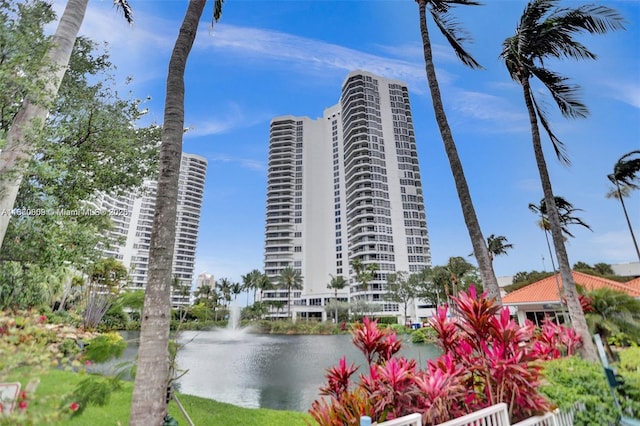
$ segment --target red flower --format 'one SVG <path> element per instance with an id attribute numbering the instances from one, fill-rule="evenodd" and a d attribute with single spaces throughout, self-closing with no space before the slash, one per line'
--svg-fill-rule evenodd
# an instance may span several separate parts
<path id="1" fill-rule="evenodd" d="M 47 319 L 47 318 L 45 315 L 41 315 L 39 318 L 39 322 L 42 323 L 44 323 Z"/>
<path id="2" fill-rule="evenodd" d="M 23 400 L 19 402 L 18 406 L 21 411 L 25 411 L 26 410 L 28 406 L 28 402 L 24 400 Z"/>
<path id="3" fill-rule="evenodd" d="M 79 404 L 76 402 L 72 402 L 69 407 L 72 412 L 76 412 L 79 408 Z"/>

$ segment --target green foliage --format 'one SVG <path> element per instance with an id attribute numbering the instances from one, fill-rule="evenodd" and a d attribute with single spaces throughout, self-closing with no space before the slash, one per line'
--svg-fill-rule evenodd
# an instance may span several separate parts
<path id="1" fill-rule="evenodd" d="M 586 407 L 586 411 L 577 413 L 574 424 L 578 426 L 599 426 L 609 424 L 615 424 L 618 415 L 615 408 L 613 399 L 610 392 L 602 366 L 598 363 L 586 361 L 574 356 L 545 362 L 543 364 L 543 373 L 546 379 L 540 391 L 561 408 L 571 408 L 575 402 L 583 402 Z"/>
<path id="2" fill-rule="evenodd" d="M 115 332 L 109 332 L 96 337 L 87 342 L 87 347 L 84 354 L 84 358 L 90 361 L 100 363 L 104 362 L 110 359 L 120 357 L 128 345 L 124 340 L 121 335 Z"/>
<path id="3" fill-rule="evenodd" d="M 97 327 L 98 331 L 104 332 L 111 331 L 122 330 L 126 329 L 128 323 L 130 318 L 124 311 L 122 306 L 119 304 L 113 303 L 102 318 L 100 322 Z"/>
<path id="4" fill-rule="evenodd" d="M 553 272 L 539 271 L 534 270 L 529 272 L 523 271 L 516 273 L 513 277 L 512 284 L 504 287 L 504 290 L 508 292 L 512 292 L 518 289 L 553 275 Z"/>
<path id="5" fill-rule="evenodd" d="M 429 326 L 425 327 L 422 327 L 418 329 L 412 331 L 411 334 L 410 339 L 412 343 L 435 343 L 437 340 L 437 334 L 433 328 Z"/>
<path id="6" fill-rule="evenodd" d="M 393 316 L 382 316 L 376 318 L 377 322 L 379 325 L 388 324 L 396 324 L 399 322 L 398 321 L 397 317 Z"/>
<path id="7" fill-rule="evenodd" d="M 90 375 L 79 382 L 71 395 L 63 405 L 64 408 L 73 404 L 77 404 L 77 408 L 73 411 L 73 417 L 77 416 L 84 413 L 85 409 L 91 405 L 103 407 L 109 403 L 112 393 L 122 389 L 122 383 L 118 378 L 112 377 L 111 378 L 93 375 Z"/>
<path id="8" fill-rule="evenodd" d="M 22 1 L 0 0 L 0 46 L 2 46 L 2 58 L 0 65 L 0 149 L 4 146 L 6 134 L 21 104 L 18 100 L 22 100 L 28 95 L 35 99 L 42 95 L 44 91 L 43 81 L 38 77 L 43 65 L 44 54 L 50 45 L 49 37 L 45 36 L 43 27 L 55 19 L 55 14 L 47 2 L 43 1 Z"/>

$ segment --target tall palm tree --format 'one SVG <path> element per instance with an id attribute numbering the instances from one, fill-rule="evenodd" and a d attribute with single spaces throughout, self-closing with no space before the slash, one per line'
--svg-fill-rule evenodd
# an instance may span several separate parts
<path id="1" fill-rule="evenodd" d="M 256 295 L 258 288 L 258 283 L 262 276 L 262 274 L 257 268 L 245 275 L 242 275 L 243 286 L 245 290 L 249 291 L 253 289 L 253 301 L 256 302 Z"/>
<path id="2" fill-rule="evenodd" d="M 557 156 L 565 164 L 569 164 L 564 145 L 552 131 L 547 117 L 532 89 L 530 80 L 536 78 L 546 87 L 563 115 L 572 118 L 584 117 L 588 114 L 587 108 L 578 98 L 576 91 L 577 87 L 568 83 L 567 78 L 546 68 L 545 62 L 548 58 L 595 59 L 595 55 L 574 37 L 583 32 L 600 34 L 623 28 L 622 17 L 612 9 L 603 6 L 587 5 L 574 8 L 557 8 L 558 0 L 532 0 L 525 9 L 516 30 L 516 34 L 504 40 L 501 54 L 510 75 L 523 88 L 523 95 L 531 126 L 533 148 L 539 172 L 549 219 L 549 224 L 558 261 L 569 312 L 573 326 L 584 338 L 583 354 L 587 359 L 596 361 L 598 356 L 588 330 L 584 314 L 579 302 L 564 243 L 560 219 L 557 209 L 542 147 L 539 125 L 543 127 L 551 140 Z"/>
<path id="3" fill-rule="evenodd" d="M 375 263 L 364 264 L 360 258 L 353 259 L 351 264 L 353 269 L 356 276 L 356 281 L 361 284 L 364 292 L 368 291 L 368 284 L 375 278 L 375 274 L 379 269 L 379 265 Z"/>
<path id="4" fill-rule="evenodd" d="M 41 75 L 46 76 L 44 91 L 44 98 L 34 99 L 38 96 L 27 96 L 15 117 L 8 132 L 5 146 L 0 154 L 0 211 L 8 211 L 13 208 L 27 166 L 34 147 L 34 140 L 26 136 L 33 127 L 42 128 L 49 113 L 49 108 L 55 99 L 69 63 L 72 51 L 87 8 L 88 0 L 68 0 L 52 40 L 52 46 L 48 52 Z M 123 10 L 125 19 L 130 23 L 134 22 L 132 12 L 127 0 L 114 0 L 115 5 Z M 0 248 L 3 242 L 11 215 L 0 215 Z"/>
<path id="5" fill-rule="evenodd" d="M 634 150 L 624 155 L 618 160 L 614 166 L 614 171 L 606 177 L 616 186 L 615 191 L 615 198 L 619 199 L 621 204 L 638 258 L 640 262 L 640 251 L 627 211 L 624 201 L 625 194 L 628 194 L 632 189 L 636 189 L 640 187 L 636 182 L 640 179 L 640 150 Z"/>
<path id="6" fill-rule="evenodd" d="M 281 287 L 287 289 L 288 300 L 287 305 L 288 311 L 288 315 L 292 320 L 291 305 L 291 294 L 292 290 L 303 290 L 303 279 L 299 271 L 294 269 L 289 266 L 282 270 L 279 277 L 279 283 Z"/>
<path id="7" fill-rule="evenodd" d="M 489 252 L 490 258 L 492 262 L 496 256 L 503 255 L 508 255 L 507 251 L 512 249 L 514 244 L 510 244 L 505 236 L 496 236 L 495 234 L 491 234 L 487 239 L 487 247 Z"/>
<path id="8" fill-rule="evenodd" d="M 342 275 L 336 276 L 331 275 L 331 279 L 327 287 L 334 290 L 334 297 L 336 302 L 335 307 L 335 320 L 337 325 L 338 319 L 338 304 L 337 302 L 338 290 L 340 290 L 347 286 L 347 281 Z"/>
<path id="9" fill-rule="evenodd" d="M 167 411 L 166 393 L 167 386 L 171 379 L 169 369 L 170 286 L 172 275 L 172 265 L 175 237 L 177 196 L 184 124 L 184 76 L 187 59 L 193 45 L 206 0 L 190 0 L 169 62 L 164 111 L 164 119 L 160 149 L 160 155 L 156 202 L 149 254 L 149 272 L 145 295 L 144 311 L 141 323 L 140 342 L 136 374 L 132 398 L 130 422 L 130 426 L 161 425 Z M 217 21 L 221 16 L 223 0 L 214 0 L 213 20 Z"/>
<path id="10" fill-rule="evenodd" d="M 426 74 L 431 95 L 435 116 L 453 176 L 466 226 L 471 240 L 475 257 L 478 263 L 483 283 L 489 295 L 501 304 L 500 291 L 488 250 L 477 218 L 468 186 L 449 124 L 444 110 L 434 64 L 426 17 L 427 7 L 436 25 L 447 40 L 460 60 L 466 65 L 475 69 L 481 68 L 480 64 L 463 48 L 462 43 L 466 40 L 463 32 L 452 18 L 449 12 L 454 7 L 458 5 L 479 5 L 480 3 L 469 0 L 416 0 L 419 8 L 419 18 L 424 54 Z"/>

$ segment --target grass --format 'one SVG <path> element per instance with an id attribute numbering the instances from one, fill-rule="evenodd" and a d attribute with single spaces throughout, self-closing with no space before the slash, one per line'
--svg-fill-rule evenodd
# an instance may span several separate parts
<path id="1" fill-rule="evenodd" d="M 179 399 L 196 426 L 226 426 L 234 424 L 246 426 L 258 425 L 281 426 L 301 426 L 310 424 L 312 420 L 308 414 L 298 412 L 263 409 L 249 409 L 194 396 L 178 394 Z M 59 424 L 74 426 L 105 426 L 128 425 L 129 421 L 131 398 L 133 387 L 133 382 L 123 382 L 122 388 L 112 393 L 108 403 L 103 407 L 89 406 L 83 414 Z M 67 394 L 72 392 L 77 384 L 87 376 L 77 373 L 53 370 L 39 377 L 41 381 L 33 401 L 34 405 L 39 401 L 45 401 L 51 396 Z M 181 426 L 188 424 L 173 400 L 169 407 L 169 412 L 178 422 Z"/>

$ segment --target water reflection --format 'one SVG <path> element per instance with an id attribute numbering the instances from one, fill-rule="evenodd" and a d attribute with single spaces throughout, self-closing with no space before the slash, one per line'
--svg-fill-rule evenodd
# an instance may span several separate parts
<path id="1" fill-rule="evenodd" d="M 185 344 L 179 352 L 178 361 L 180 367 L 190 371 L 179 380 L 181 392 L 251 408 L 265 408 L 307 411 L 313 401 L 319 397 L 318 390 L 325 382 L 325 370 L 335 364 L 345 354 L 349 363 L 364 364 L 364 357 L 351 342 L 350 335 L 324 336 L 279 336 L 246 334 L 242 335 L 225 335 L 221 331 L 189 331 L 181 333 L 180 341 Z M 402 351 L 403 355 L 415 359 L 420 366 L 439 354 L 439 350 L 434 346 L 405 343 Z"/>

